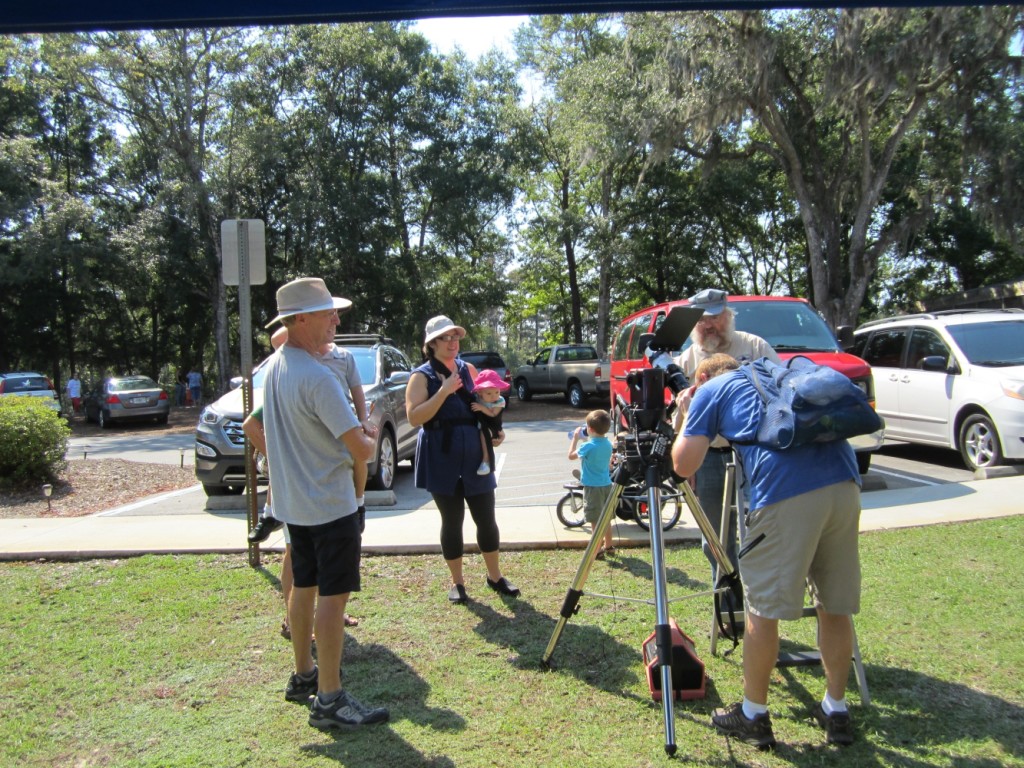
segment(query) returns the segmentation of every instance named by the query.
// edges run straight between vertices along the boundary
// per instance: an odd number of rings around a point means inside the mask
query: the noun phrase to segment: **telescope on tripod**
[[[630,403],[621,403],[627,428],[619,437],[619,447],[624,457],[613,474],[614,488],[596,524],[580,565],[563,601],[559,617],[541,661],[542,668],[550,669],[553,653],[568,620],[578,612],[584,586],[606,530],[611,523],[623,488],[642,484],[646,493],[650,520],[654,522],[649,526],[654,592],[654,601],[641,601],[656,606],[656,619],[653,635],[653,655],[650,641],[644,644],[644,657],[652,656],[648,672],[660,674],[660,687],[665,733],[665,751],[670,757],[676,753],[672,658],[674,637],[680,633],[669,616],[663,537],[660,490],[663,483],[672,479],[671,448],[675,433],[666,418],[666,387],[675,395],[688,386],[687,378],[674,362],[668,351],[680,349],[704,310],[688,307],[675,307],[666,317],[655,333],[642,335],[640,344],[650,367],[630,371],[627,375]],[[738,578],[716,532],[687,483],[682,481],[680,489],[724,576],[712,594],[729,589],[738,590]]]

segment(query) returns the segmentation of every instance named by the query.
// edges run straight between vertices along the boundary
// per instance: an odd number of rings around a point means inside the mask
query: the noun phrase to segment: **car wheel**
[[[967,467],[971,470],[999,465],[1002,461],[1002,457],[998,434],[990,419],[986,416],[981,414],[974,414],[966,419],[961,427],[959,441],[959,446],[962,457]]]
[[[156,422],[159,424],[164,425],[168,424],[169,415],[166,414],[161,416],[157,417]]]
[[[394,481],[397,463],[397,452],[395,446],[395,442],[390,429],[384,427],[377,456],[377,471],[369,481],[370,486],[376,490],[392,490]]]
[[[585,395],[580,384],[576,383],[573,383],[568,390],[568,399],[570,404],[575,408],[583,408],[585,404]]]
[[[108,429],[111,425],[109,417],[103,409],[99,409],[97,417],[99,426],[102,429]]]
[[[208,497],[214,497],[232,495],[233,492],[232,487],[228,486],[214,485],[203,484],[203,490]]]
[[[866,451],[855,452],[859,474],[863,475],[867,474],[869,470],[871,461],[871,453]]]
[[[520,380],[516,382],[516,393],[519,400],[526,402],[532,399],[532,393],[526,380]]]

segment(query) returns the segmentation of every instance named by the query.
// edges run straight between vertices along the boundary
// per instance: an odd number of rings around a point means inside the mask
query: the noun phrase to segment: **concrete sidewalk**
[[[0,519],[0,560],[69,559],[130,556],[147,553],[238,553],[247,551],[245,515],[243,509],[202,509],[189,494],[203,494],[200,486],[151,498],[121,508],[77,518]],[[1024,474],[1009,473],[990,479],[893,490],[863,492],[861,530],[875,530],[1016,515],[1024,512]],[[439,513],[431,502],[412,509],[397,503],[389,493],[371,499],[362,549],[367,553],[439,553]],[[554,505],[499,506],[497,510],[503,550],[584,547],[589,540],[587,529],[566,529],[557,518]],[[649,534],[634,524],[615,520],[615,534],[620,546],[648,546]],[[666,543],[699,538],[699,531],[686,509],[678,525],[664,535]],[[279,531],[264,544],[263,550],[282,550],[283,538]],[[472,549],[475,538],[473,524],[467,513],[466,533],[467,551]]]

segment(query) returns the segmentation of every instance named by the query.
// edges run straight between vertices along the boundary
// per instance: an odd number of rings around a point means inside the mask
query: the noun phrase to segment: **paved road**
[[[571,480],[571,471],[578,463],[567,459],[568,441],[567,432],[574,424],[564,421],[538,421],[506,424],[507,441],[497,450],[498,491],[496,504],[500,507],[553,506],[564,493],[563,484]],[[884,447],[873,459],[872,469],[865,481],[865,491],[933,486],[970,480],[973,476],[963,466],[957,453],[896,443]],[[192,434],[161,434],[148,431],[144,433],[77,438],[69,441],[69,458],[93,457],[122,458],[133,461],[194,466],[193,441]],[[394,490],[397,502],[394,511],[418,509],[430,504],[429,495],[414,486],[412,466],[407,461],[399,466]],[[174,505],[177,510],[199,512],[206,509],[206,497],[200,490],[195,490],[181,495]]]

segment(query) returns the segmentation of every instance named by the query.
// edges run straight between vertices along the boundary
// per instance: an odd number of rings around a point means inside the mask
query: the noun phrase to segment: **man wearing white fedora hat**
[[[287,341],[267,365],[264,383],[264,418],[268,460],[277,516],[290,527],[293,585],[288,611],[296,669],[285,690],[286,699],[305,702],[311,698],[309,724],[319,728],[345,727],[384,722],[390,717],[387,708],[367,708],[342,687],[340,668],[344,641],[344,611],[351,592],[360,590],[360,534],[352,469],[355,462],[369,460],[375,444],[364,432],[337,377],[320,360],[320,349],[332,341],[339,321],[337,312],[351,307],[349,300],[332,296],[320,278],[300,278],[281,287],[277,293],[278,314],[268,326],[280,321],[288,330]],[[312,656],[311,638],[316,631],[319,668]]]

